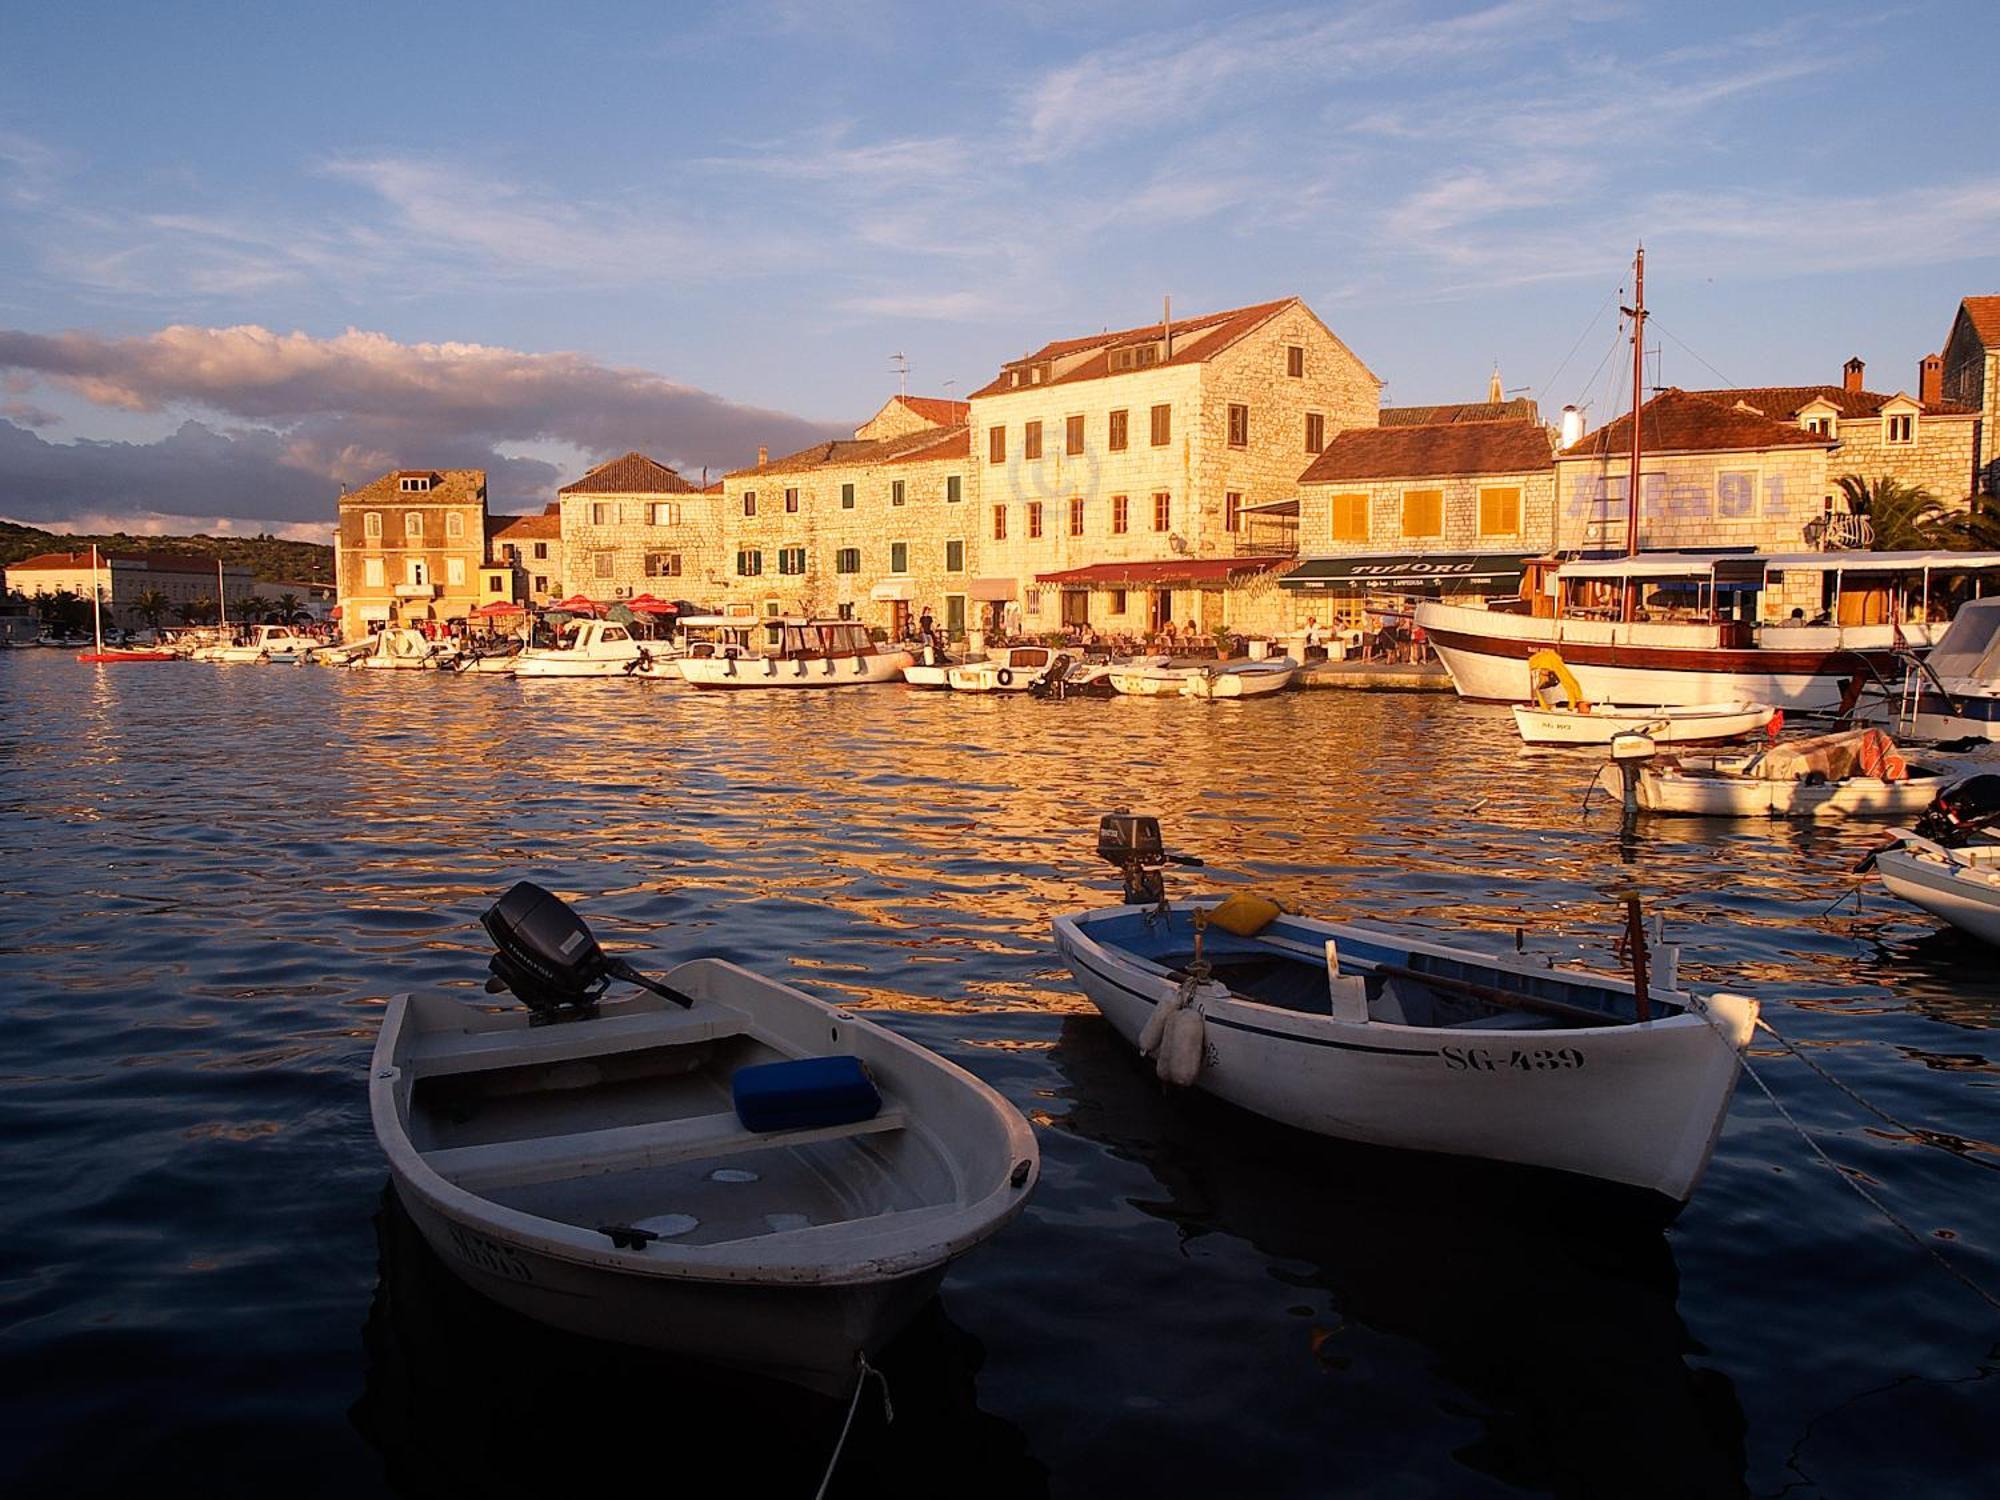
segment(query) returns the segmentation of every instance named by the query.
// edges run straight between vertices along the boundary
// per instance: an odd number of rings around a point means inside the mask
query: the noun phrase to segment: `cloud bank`
[[[389,468],[408,465],[484,467],[496,508],[530,507],[548,500],[568,476],[544,460],[508,454],[516,445],[563,444],[598,459],[636,447],[693,477],[746,463],[761,444],[785,452],[844,430],[781,412],[741,405],[647,371],[610,367],[579,354],[528,352],[468,343],[405,344],[381,334],[352,330],[329,339],[247,325],[218,329],[179,325],[138,337],[0,330],[0,371],[13,398],[0,412],[0,510],[25,520],[60,520],[86,509],[108,513],[210,515],[293,524],[331,516],[340,483],[358,484]],[[102,407],[132,412],[188,414],[176,430],[157,442],[50,441],[51,413],[24,399],[38,384]]]

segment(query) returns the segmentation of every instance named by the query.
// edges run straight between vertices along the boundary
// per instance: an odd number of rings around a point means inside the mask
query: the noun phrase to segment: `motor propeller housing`
[[[480,919],[497,950],[489,960],[488,991],[514,993],[539,1022],[590,1012],[614,978],[628,981],[684,1006],[692,1006],[692,998],[641,974],[629,964],[606,953],[579,914],[557,896],[529,881],[515,883]]]

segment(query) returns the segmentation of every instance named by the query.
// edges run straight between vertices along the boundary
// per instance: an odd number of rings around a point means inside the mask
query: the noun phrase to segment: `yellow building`
[[[384,625],[460,621],[482,602],[480,571],[487,558],[486,473],[478,469],[392,471],[341,497],[335,536],[335,568],[344,637],[353,641]]]
[[[1086,622],[1102,632],[1141,634],[1172,620],[1212,629],[1230,621],[1224,588],[1234,575],[1264,570],[1272,556],[1290,554],[1289,537],[1255,540],[1245,518],[1294,499],[1298,473],[1338,432],[1376,423],[1381,381],[1296,297],[1279,301],[1046,344],[1003,370],[970,398],[972,459],[979,479],[979,574],[1019,582],[1019,625],[1030,632]]]

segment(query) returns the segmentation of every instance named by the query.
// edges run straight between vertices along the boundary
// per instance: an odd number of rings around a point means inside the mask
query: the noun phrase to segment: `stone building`
[[[211,611],[220,597],[231,619],[239,618],[243,598],[264,593],[247,567],[218,567],[215,559],[190,554],[109,552],[99,548],[94,571],[92,550],[38,554],[5,567],[5,589],[32,598],[65,593],[87,600],[95,593],[103,607],[105,626],[135,630],[149,623],[138,613],[137,600],[152,593],[165,598],[168,608],[162,622],[170,625],[181,621],[177,606],[206,605]]]
[[[1973,408],[1981,417],[1980,447],[1977,457],[1978,482],[1975,493],[2000,497],[2000,295],[1963,298],[1944,349],[1938,359],[1940,395]]]
[[[720,494],[705,491],[672,469],[636,451],[600,464],[558,492],[560,547],[560,597],[578,593],[605,603],[649,593],[662,598],[690,598],[703,602],[719,596],[727,585]]]
[[[1535,420],[1519,418],[1357,428],[1337,435],[1298,479],[1300,564],[1282,580],[1284,587],[1315,599],[1314,617],[1323,625],[1351,622],[1367,592],[1509,595],[1517,591],[1524,557],[1545,552],[1555,544],[1555,475],[1551,434]]]
[[[725,474],[722,532],[729,565],[728,597],[766,614],[815,613],[858,619],[900,637],[921,608],[929,606],[938,625],[956,636],[969,628],[977,584],[978,512],[965,402],[897,395],[848,439],[828,441],[774,460],[760,452],[758,465]]]
[[[562,533],[562,508],[560,502],[552,502],[539,514],[493,517],[489,545],[489,561],[511,566],[515,574],[512,595],[519,601],[542,608],[564,597],[565,555]]]
[[[482,601],[480,571],[487,558],[486,471],[474,469],[392,471],[340,497],[335,535],[335,567],[344,637],[355,640],[384,625],[461,620]]]
[[[1294,499],[1298,471],[1342,430],[1376,425],[1381,381],[1298,299],[1291,299],[1048,343],[1004,368],[970,398],[972,460],[978,479],[978,568],[990,597],[1017,581],[1019,626],[1032,632],[1086,621],[1103,632],[1140,634],[1171,619],[1213,629],[1231,621],[1224,593],[1232,576],[1264,572],[1270,558],[1291,555],[1290,518],[1268,510]],[[1277,522],[1254,536],[1250,516]]]
[[[1865,367],[1859,357],[1847,361],[1841,384],[1695,391],[1690,394],[1797,426],[1834,442],[1827,459],[1827,504],[1834,514],[1846,509],[1837,481],[1849,474],[1871,482],[1883,476],[1926,489],[1947,503],[1963,502],[1975,487],[1981,421],[1977,407],[1942,397],[1941,359],[1934,355],[1923,360],[1918,372],[1918,397],[1901,391],[1888,395],[1864,389]]]
[[[1638,542],[1642,550],[1742,548],[1765,551],[1797,551],[1811,545],[1807,527],[1823,518],[1829,487],[1829,456],[1837,439],[1747,408],[1671,387],[1645,403],[1640,413],[1643,445]],[[1627,540],[1627,500],[1632,418],[1628,413],[1555,454],[1556,511],[1550,550],[1624,552]]]

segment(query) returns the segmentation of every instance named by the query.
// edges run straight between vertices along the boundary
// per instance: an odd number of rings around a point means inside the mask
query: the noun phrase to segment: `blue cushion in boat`
[[[756,1132],[814,1128],[866,1120],[880,1112],[882,1098],[859,1059],[852,1056],[827,1056],[745,1067],[736,1071],[732,1079],[733,1102],[738,1118],[746,1129]]]

